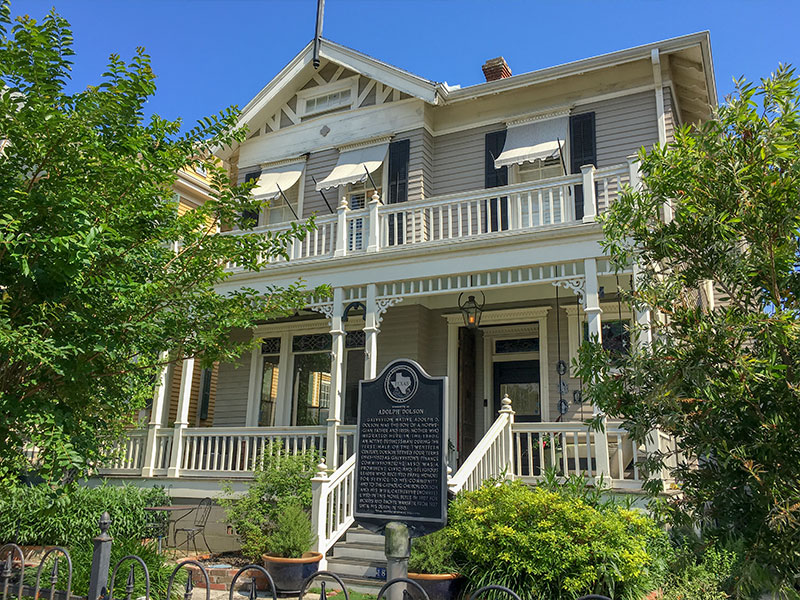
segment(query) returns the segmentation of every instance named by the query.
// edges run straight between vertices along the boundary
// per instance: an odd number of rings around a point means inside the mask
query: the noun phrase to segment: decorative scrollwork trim
[[[551,283],[556,287],[560,286],[563,287],[579,297],[582,303],[585,303],[585,277],[580,277],[578,278],[569,278],[556,280]]]
[[[403,300],[403,297],[388,297],[384,298],[378,298],[376,301],[377,306],[376,317],[376,321],[379,325],[382,321],[382,315],[391,307],[399,303]]]
[[[326,303],[311,305],[307,307],[310,310],[323,314],[326,318],[330,319],[333,317],[334,305],[331,301],[331,303]]]

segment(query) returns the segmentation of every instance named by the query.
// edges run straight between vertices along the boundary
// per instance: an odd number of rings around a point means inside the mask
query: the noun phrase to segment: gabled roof
[[[352,71],[432,104],[436,104],[439,98],[438,91],[440,85],[388,64],[362,53],[322,38],[320,49],[320,57],[344,67]],[[283,92],[295,85],[302,85],[306,81],[300,80],[303,76],[307,77],[312,73],[311,69],[313,40],[302,49],[242,110],[239,125],[250,125],[260,117],[268,106]]]

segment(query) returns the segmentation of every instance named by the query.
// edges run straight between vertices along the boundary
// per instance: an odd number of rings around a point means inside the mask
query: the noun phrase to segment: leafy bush
[[[449,540],[447,527],[430,534],[412,540],[409,568],[409,572],[428,574],[441,574],[458,572],[453,556],[452,547]]]
[[[226,494],[219,502],[225,508],[227,517],[239,535],[243,556],[257,561],[265,553],[279,554],[270,547],[270,540],[275,544],[277,539],[271,535],[275,530],[279,516],[291,507],[299,507],[305,511],[310,511],[312,502],[311,479],[315,473],[319,457],[317,451],[310,451],[293,455],[282,454],[282,443],[273,441],[265,449],[263,462],[255,470],[253,479],[249,484],[246,494],[237,500],[232,497],[233,492],[230,486],[223,487]]]
[[[98,522],[103,512],[108,511],[111,517],[110,535],[116,539],[130,538],[138,540],[147,536],[145,525],[154,519],[153,513],[145,512],[144,507],[169,504],[170,498],[162,488],[141,489],[131,486],[117,486],[104,483],[101,487],[92,488],[76,486],[67,494],[53,495],[51,487],[44,485],[15,487],[8,490],[8,494],[0,496],[0,542],[12,541],[26,545],[57,545],[73,547],[89,543],[99,532]]]
[[[267,536],[266,543],[269,553],[286,558],[300,558],[304,553],[309,551],[314,541],[315,537],[312,531],[312,525],[308,514],[299,504],[288,504],[276,517],[273,528]]]
[[[490,584],[506,585],[526,599],[573,598],[582,594],[600,593],[622,600],[639,598],[659,585],[664,567],[663,553],[669,553],[669,542],[666,534],[645,516],[612,503],[597,508],[567,493],[529,487],[518,481],[488,483],[478,490],[461,494],[451,503],[449,514],[448,537],[461,570],[475,587]]]
[[[150,578],[151,590],[151,598],[158,600],[165,599],[169,577],[175,565],[168,563],[164,555],[158,553],[156,545],[152,543],[143,544],[139,539],[119,538],[112,541],[109,577],[110,582],[113,569],[119,560],[128,555],[138,555],[146,564]],[[86,596],[88,592],[93,551],[92,543],[83,543],[69,549],[73,567],[73,575],[72,590],[73,596]],[[145,579],[143,571],[137,561],[127,561],[119,568],[114,584],[114,598],[125,598],[125,589],[131,565],[135,565],[134,570],[135,581],[133,598],[145,596]],[[181,570],[176,576],[171,595],[172,600],[180,600],[183,596],[187,574],[185,570]],[[47,558],[41,577],[42,588],[48,588],[54,555]],[[67,572],[62,561],[60,562],[57,589],[65,589]],[[26,569],[25,579],[27,584],[33,585],[35,581],[36,568]]]
[[[663,586],[663,600],[724,600],[730,597],[728,593],[734,586],[734,576],[739,574],[741,568],[740,553],[731,549],[719,548],[713,545],[696,551],[683,541],[673,560]],[[748,597],[748,595],[735,594],[739,597]]]

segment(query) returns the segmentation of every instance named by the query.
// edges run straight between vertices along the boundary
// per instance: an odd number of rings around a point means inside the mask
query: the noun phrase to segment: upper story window
[[[353,77],[323,85],[297,92],[299,116],[303,119],[307,119],[327,113],[350,108],[357,95],[357,77]]]

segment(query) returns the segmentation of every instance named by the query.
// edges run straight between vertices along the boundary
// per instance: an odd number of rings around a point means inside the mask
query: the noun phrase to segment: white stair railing
[[[448,483],[449,490],[454,493],[464,490],[471,491],[479,488],[485,480],[506,474],[510,477],[514,476],[513,466],[514,460],[514,453],[512,431],[514,420],[514,412],[511,407],[511,401],[507,395],[501,401],[502,407],[496,420],[489,430]]]
[[[316,536],[313,550],[322,554],[323,558],[320,564],[320,570],[327,569],[326,553],[344,534],[354,522],[354,492],[355,454],[354,454],[329,476],[327,470],[327,466],[323,460],[318,466],[318,472],[312,480],[312,529]]]

